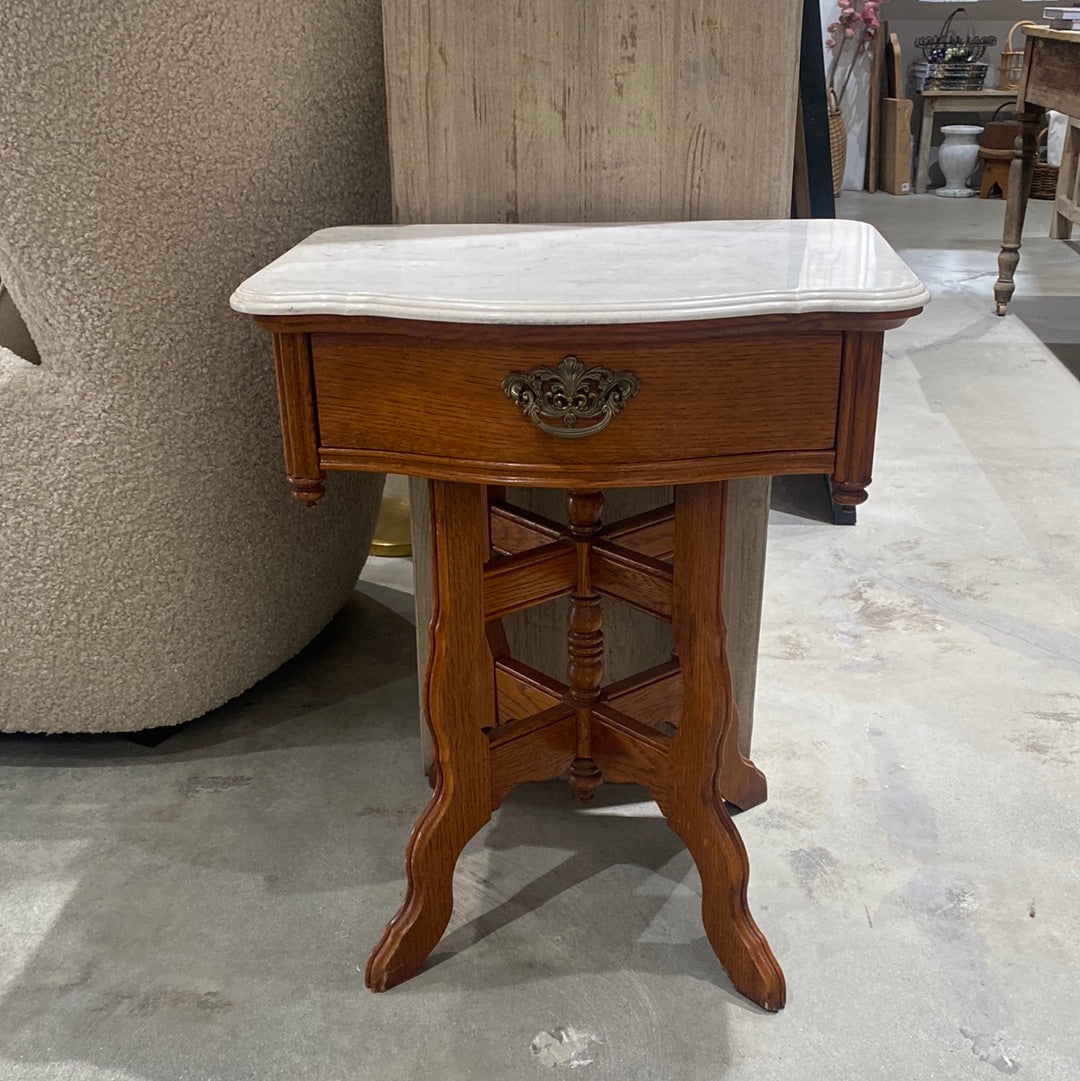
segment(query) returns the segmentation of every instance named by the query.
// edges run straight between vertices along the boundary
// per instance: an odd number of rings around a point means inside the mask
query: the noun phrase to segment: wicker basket
[[[828,92],[828,127],[831,162],[833,194],[835,198],[840,194],[846,163],[847,131],[842,111],[834,90],[830,88]]]
[[[1033,172],[1030,193],[1031,198],[1043,200],[1051,200],[1055,199],[1058,177],[1061,167],[1052,165],[1038,159],[1038,146],[1048,134],[1048,129],[1044,128],[1037,136],[1036,159]]]
[[[1039,25],[1030,20],[1020,20],[1013,25],[1008,34],[1005,47],[1002,51],[998,77],[998,89],[1009,91],[1018,90],[1022,69],[1024,49],[1013,49],[1013,35],[1021,27],[1031,25]]]

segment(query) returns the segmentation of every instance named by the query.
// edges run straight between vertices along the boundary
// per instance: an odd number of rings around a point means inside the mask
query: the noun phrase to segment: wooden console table
[[[1005,315],[1015,289],[1014,278],[1019,261],[1022,233],[1035,165],[1037,128],[1043,109],[1054,109],[1073,117],[1080,117],[1080,31],[1052,30],[1046,27],[1025,26],[1025,52],[1017,98],[1017,113],[1022,125],[1011,166],[1001,249],[998,258],[999,276],[994,286],[997,315]],[[1063,198],[1054,208],[1059,213],[1068,212],[1080,219],[1075,206]]]
[[[243,284],[231,300],[236,309],[254,315],[274,336],[287,472],[297,499],[313,505],[322,494],[327,469],[389,470],[429,478],[433,523],[435,613],[425,691],[437,762],[436,788],[407,845],[407,896],[367,963],[367,986],[382,991],[416,974],[450,920],[455,860],[515,784],[568,775],[581,800],[603,781],[638,783],[650,793],[693,856],[702,878],[702,921],[711,944],[738,991],[770,1011],[785,1004],[784,975],[747,908],[747,853],[723,801],[745,808],[765,799],[765,778],[738,750],[722,617],[726,480],[778,473],[831,473],[837,502],[859,504],[870,479],[883,332],[917,313],[928,299],[925,289],[869,225],[832,220],[587,226],[429,226],[336,228],[315,234]],[[673,660],[614,684],[602,683],[603,603],[628,603],[672,625]],[[506,614],[553,598],[569,598],[566,676],[536,671],[510,657],[500,621]],[[603,522],[604,488],[675,484],[674,504],[627,520]],[[506,485],[567,488],[568,527],[510,505]]]

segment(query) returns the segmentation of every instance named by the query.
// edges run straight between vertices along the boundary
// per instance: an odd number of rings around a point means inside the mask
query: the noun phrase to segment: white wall
[[[863,190],[866,165],[866,148],[868,135],[869,95],[869,74],[870,60],[869,53],[865,53],[858,61],[858,66],[845,92],[842,108],[847,128],[847,158],[842,188],[852,190]],[[835,0],[821,0],[821,21],[823,42],[829,38],[828,26],[837,19],[838,9]],[[849,45],[842,60],[838,75],[846,70],[851,47]],[[833,50],[825,47],[826,75],[832,62]]]

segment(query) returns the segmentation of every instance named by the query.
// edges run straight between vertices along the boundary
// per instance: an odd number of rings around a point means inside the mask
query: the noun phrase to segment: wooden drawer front
[[[571,326],[554,342],[471,347],[458,341],[374,339],[330,332],[311,335],[320,448],[365,450],[507,464],[610,465],[694,459],[775,451],[826,451],[834,446],[842,343],[839,332],[780,338],[730,338],[665,345],[647,344],[619,345],[597,339],[582,343]],[[632,372],[641,384],[637,393],[603,430],[582,438],[561,438],[538,429],[503,391],[503,380],[511,373],[556,366],[570,354],[587,365]]]

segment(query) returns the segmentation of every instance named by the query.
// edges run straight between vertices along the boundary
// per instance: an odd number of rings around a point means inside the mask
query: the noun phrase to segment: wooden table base
[[[699,868],[705,933],[737,990],[770,1011],[785,1004],[784,977],[747,907],[748,860],[725,804],[747,808],[765,799],[765,778],[740,752],[722,612],[729,483],[742,478],[815,473],[831,475],[833,502],[851,508],[864,502],[871,475],[884,332],[921,311],[928,291],[872,228],[860,222],[823,220],[602,225],[355,226],[319,231],[240,285],[230,302],[273,332],[286,468],[295,498],[309,507],[319,502],[328,470],[388,471],[428,479],[433,612],[424,693],[434,752],[433,793],[407,844],[407,894],[368,962],[367,985],[384,990],[418,973],[449,922],[457,857],[516,784],[568,775],[576,795],[587,801],[602,781],[637,783],[649,792]],[[604,685],[604,635],[612,604],[629,605],[671,626],[671,655],[649,669]],[[567,673],[544,674],[512,657],[501,621],[510,613],[567,597]],[[601,489],[674,485],[672,505],[605,525]],[[503,486],[568,490],[566,526],[508,504]]]
[[[725,481],[677,486],[673,506],[603,527],[600,492],[570,492],[568,528],[503,503],[501,490],[468,483],[431,481],[435,607],[425,691],[436,756],[435,792],[415,825],[406,853],[407,895],[368,961],[366,979],[372,990],[383,991],[417,974],[450,921],[454,867],[461,850],[518,782],[548,780],[568,771],[571,785],[583,801],[604,781],[637,783],[649,792],[694,859],[702,879],[702,917],[708,940],[738,991],[767,1010],[780,1010],[785,1002],[784,976],[747,906],[747,854],[724,801],[745,809],[766,799],[765,778],[737,749],[737,722],[726,659],[722,604]],[[672,624],[675,660],[617,683],[602,687],[603,604],[611,600],[630,604]],[[509,654],[500,619],[511,612],[560,597],[569,597],[567,682],[563,683],[515,661]]]
[[[1029,24],[1024,27],[1025,42],[1024,57],[1016,99],[1016,112],[1021,124],[1021,133],[1014,145],[1014,155],[1010,170],[1002,242],[998,260],[999,275],[994,287],[995,307],[998,315],[1005,315],[1015,290],[1015,275],[1020,257],[1021,240],[1036,160],[1036,131],[1044,109],[1054,109],[1073,117],[1080,116],[1080,32],[1053,29]],[[1077,208],[1060,195],[1054,209],[1075,213]]]
[[[1015,274],[1020,258],[1021,239],[1029,200],[1036,155],[1036,125],[1039,113],[1029,110],[1018,114],[1022,129],[1015,141],[1013,158],[1010,165],[1003,237],[998,259],[999,276],[994,286],[995,310],[997,315],[1004,316],[1015,289]]]

